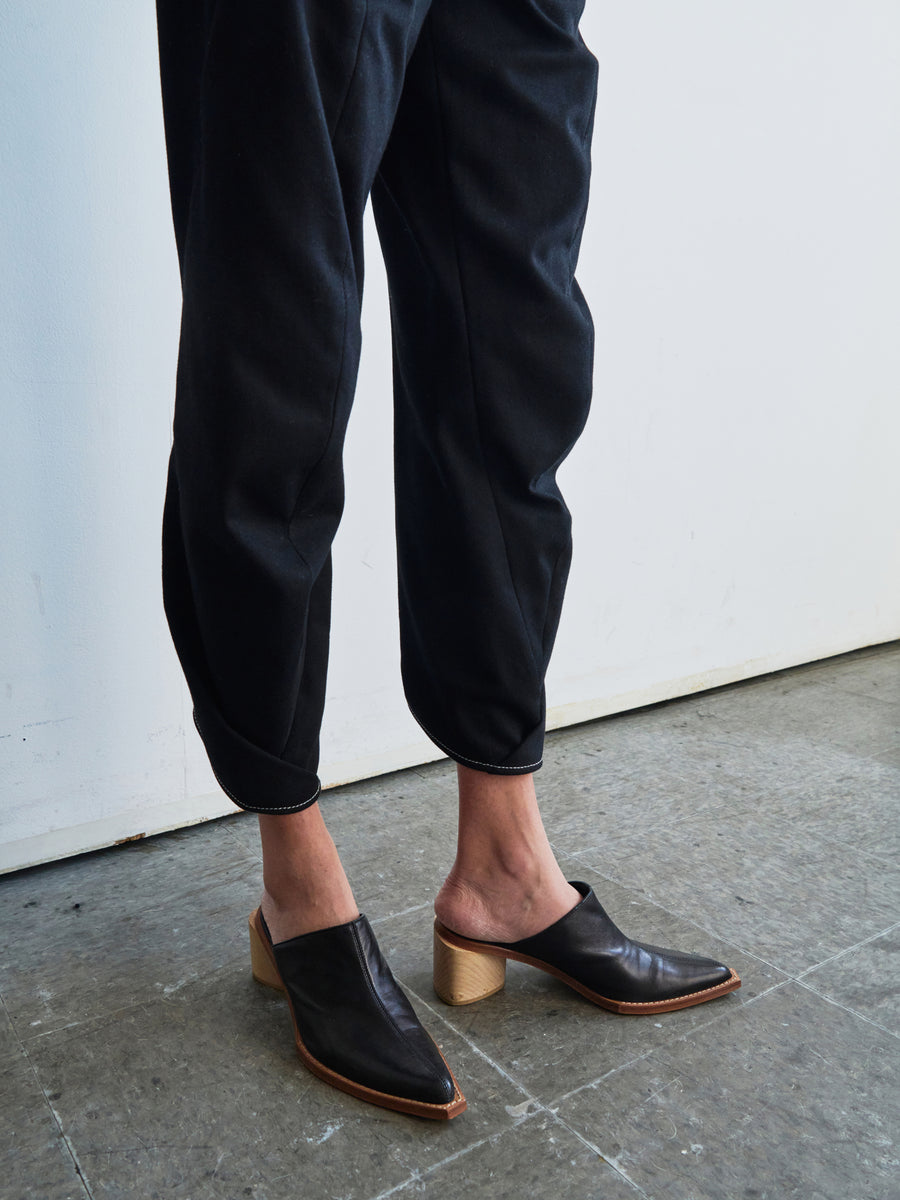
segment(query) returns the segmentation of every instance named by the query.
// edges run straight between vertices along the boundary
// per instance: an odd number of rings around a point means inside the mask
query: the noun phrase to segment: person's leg
[[[553,859],[536,804],[533,773],[540,765],[544,731],[544,677],[556,633],[571,553],[570,517],[554,475],[582,430],[590,405],[593,344],[592,320],[574,275],[587,204],[597,65],[577,31],[582,0],[435,0],[410,63],[398,116],[373,191],[373,206],[388,269],[395,357],[395,482],[403,685],[412,711],[431,738],[459,763],[460,815],[458,857],[437,902],[439,916],[470,931],[532,933],[578,902]]]
[[[400,108],[372,195],[389,274],[395,354],[395,473],[403,682],[411,709],[430,736],[458,762],[460,812],[457,858],[435,904],[439,919],[468,936],[515,940],[553,923],[580,900],[556,863],[538,811],[533,772],[540,764],[544,727],[544,676],[557,627],[571,552],[570,518],[554,476],[584,425],[590,403],[593,338],[591,319],[574,274],[587,203],[597,64],[578,34],[581,0],[549,0],[525,6],[505,0],[435,0],[410,64]]]
[[[544,678],[557,627],[571,552],[570,518],[554,475],[584,426],[590,401],[593,343],[591,318],[574,276],[587,202],[597,63],[578,34],[581,0],[549,0],[524,6],[507,0],[435,0],[410,63],[400,109],[373,191],[373,204],[389,274],[395,355],[395,474],[403,682],[410,707],[426,731],[458,764],[460,814],[457,857],[435,905],[440,920],[468,936],[516,939],[548,926],[581,899],[557,866],[538,811],[533,773],[540,765],[544,728]]]
[[[246,0],[158,0],[159,49],[173,216],[184,297],[174,430],[164,522],[163,573],[166,613],[195,704],[195,718],[219,781],[238,806],[260,813],[265,881],[263,911],[279,934],[288,936],[354,916],[352,895],[316,803],[319,728],[323,711],[330,622],[330,548],[343,503],[342,444],[355,386],[360,340],[363,210],[400,95],[405,67],[428,0],[330,0],[329,5],[300,5],[280,0],[259,7]]]
[[[358,908],[334,843],[327,829],[318,803],[300,812],[283,815],[258,815],[263,859],[263,891],[261,909],[275,943],[315,930],[324,929],[353,920],[358,916]]]
[[[544,729],[544,678],[559,618],[571,552],[570,521],[554,475],[584,426],[591,393],[592,324],[574,273],[587,202],[597,65],[577,32],[582,0],[435,0],[410,64],[401,106],[372,196],[389,275],[395,359],[395,473],[403,683],[411,710],[432,740],[457,761],[460,793],[458,856],[437,898],[436,987],[459,1003],[496,991],[496,976],[476,940],[490,942],[494,951],[553,965],[595,1000],[626,1006],[617,1011],[650,1012],[719,996],[740,982],[713,960],[645,947],[622,936],[585,885],[567,883],[554,857],[537,808],[532,772],[540,766]]]
[[[435,901],[435,913],[442,923],[466,937],[513,941],[539,932],[573,908],[582,898],[566,880],[553,853],[538,808],[533,773],[508,777],[477,771],[457,763],[459,794],[458,844],[455,861]]]
[[[158,0],[160,59],[173,216],[184,291],[172,449],[163,531],[163,578],[166,613],[194,702],[195,719],[221,786],[241,808],[273,816],[300,811],[316,802],[319,728],[323,711],[330,617],[330,548],[343,508],[342,448],[358,370],[363,269],[363,212],[401,92],[405,66],[429,0],[338,0],[309,4],[286,0]]]
[[[544,678],[557,628],[571,553],[571,520],[554,476],[585,425],[591,397],[593,338],[592,321],[574,274],[588,197],[590,140],[596,87],[596,62],[577,33],[581,0],[434,0],[408,68],[404,94],[371,197],[388,272],[394,349],[396,518],[402,678],[411,711],[434,742],[465,767],[502,776],[533,773],[541,764],[545,713]]]
[[[160,58],[173,213],[184,297],[172,450],[164,520],[163,575],[166,614],[194,701],[195,720],[222,788],[242,808],[259,814],[264,863],[263,903],[250,916],[251,961],[256,979],[287,991],[299,1053],[311,1070],[337,1087],[377,1104],[434,1118],[449,1118],[466,1107],[451,1073],[394,979],[365,917],[360,914],[316,802],[319,728],[324,700],[330,612],[330,550],[343,505],[342,448],[359,358],[363,210],[399,100],[406,63],[430,0],[265,0],[158,0]]]

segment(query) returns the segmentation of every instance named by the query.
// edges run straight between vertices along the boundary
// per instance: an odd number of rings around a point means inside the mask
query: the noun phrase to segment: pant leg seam
[[[347,353],[349,300],[347,275],[352,253],[352,242],[348,226],[347,233],[347,247],[341,267],[341,286],[343,303],[342,324],[341,355],[330,405],[330,424],[322,453],[307,475],[297,494],[287,525],[288,540],[300,560],[312,574],[312,566],[293,536],[293,526],[306,486],[325,458],[333,441],[337,409],[337,400],[345,375]],[[334,156],[334,148],[354,82],[358,74],[364,37],[369,15],[368,1],[366,2],[354,62],[333,131],[329,131],[329,142]],[[278,757],[283,758],[291,739],[296,720],[303,674],[301,664],[294,706],[294,716],[287,731],[282,749]],[[335,171],[337,174],[337,163],[335,159]],[[304,648],[307,639],[304,635]]]
[[[454,202],[455,189],[450,168],[443,104],[431,14],[429,13],[423,32],[427,32],[431,54],[439,132],[439,138],[447,187],[447,205],[456,272],[464,324],[472,403],[485,475],[492,500],[497,524],[503,544],[508,575],[518,610],[528,649],[536,675],[541,679],[538,665],[511,565],[507,540],[497,501],[493,480],[486,464],[479,412],[476,396],[476,377],[470,333],[470,320],[460,254],[460,244],[454,212]]]
[[[330,133],[330,140],[333,146],[337,138],[338,131],[345,114],[348,99],[358,73],[364,37],[369,15],[369,9],[368,0],[366,0],[359,35],[354,63],[333,129]]]

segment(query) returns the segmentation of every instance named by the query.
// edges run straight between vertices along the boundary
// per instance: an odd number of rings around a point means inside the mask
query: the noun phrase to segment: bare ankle
[[[491,876],[467,874],[455,864],[435,899],[435,913],[440,922],[461,935],[484,940],[515,941],[538,932],[560,918],[580,900],[579,894],[568,884],[554,859],[553,868],[548,877],[536,869],[527,876],[514,877],[503,872],[496,872]]]
[[[279,901],[264,888],[260,900],[260,905],[274,943],[307,933],[347,923],[360,915],[348,885],[345,893],[343,889],[333,892],[322,890],[313,894],[307,894],[300,889],[292,896],[284,897]]]
[[[562,916],[581,899],[576,891],[568,884],[554,856],[539,811],[532,775],[500,776],[458,766],[459,796],[459,830],[456,860],[436,900],[435,910],[439,920],[456,932],[468,937],[513,941],[537,932]]]
[[[318,804],[306,810],[284,816],[261,815],[259,821],[263,858],[264,888],[260,906],[274,941],[280,941],[305,933],[346,923],[359,915],[352,891],[333,841],[325,826]]]

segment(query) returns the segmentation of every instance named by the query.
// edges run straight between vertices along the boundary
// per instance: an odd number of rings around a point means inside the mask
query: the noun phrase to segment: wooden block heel
[[[248,922],[250,939],[252,977],[258,982],[264,985],[281,991],[285,990],[275,963],[271,954],[255,924],[256,910],[249,918]]]
[[[434,933],[434,968],[433,983],[435,992],[446,1004],[463,1005],[475,1002],[499,992],[505,985],[506,959],[490,954],[483,954],[459,948],[446,939],[436,927]]]

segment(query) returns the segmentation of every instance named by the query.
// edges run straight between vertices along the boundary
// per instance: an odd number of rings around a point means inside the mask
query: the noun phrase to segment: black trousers
[[[241,808],[268,813],[296,812],[316,800],[319,731],[323,708],[329,636],[332,542],[343,506],[342,448],[359,362],[363,211],[370,193],[389,280],[393,342],[395,486],[402,680],[411,711],[431,739],[456,761],[495,773],[524,773],[540,767],[545,723],[544,677],[557,627],[571,555],[570,517],[554,475],[584,426],[590,402],[593,336],[590,316],[574,277],[588,194],[597,65],[577,31],[584,0],[157,0],[161,73],[173,216],[184,292],[174,429],[164,520],[163,573],[166,614],[193,698],[196,722],[222,788]]]

